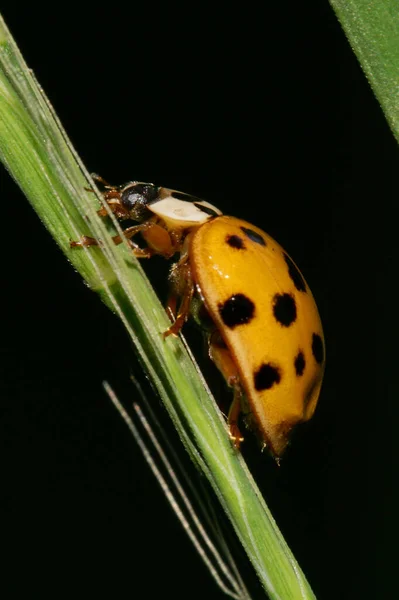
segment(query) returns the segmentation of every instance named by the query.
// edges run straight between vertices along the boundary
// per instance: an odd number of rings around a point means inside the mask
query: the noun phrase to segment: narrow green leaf
[[[386,116],[388,122],[397,140],[399,141],[399,4],[397,0],[380,0],[373,2],[366,0],[330,0],[339,20],[354,51]]]

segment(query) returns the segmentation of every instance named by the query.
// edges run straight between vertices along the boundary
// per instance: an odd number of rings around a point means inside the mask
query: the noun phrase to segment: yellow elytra
[[[174,322],[164,335],[177,334],[194,307],[196,315],[207,316],[207,332],[210,356],[235,392],[228,418],[230,435],[237,447],[243,439],[238,426],[238,418],[241,410],[246,423],[277,458],[283,454],[294,426],[311,418],[316,407],[322,382],[325,362],[324,337],[318,310],[311,291],[294,262],[276,241],[257,227],[237,218],[222,215],[216,207],[194,196],[150,184],[132,182],[120,187],[113,187],[97,177],[106,187],[104,198],[118,219],[133,219],[140,224],[125,229],[124,233],[135,255],[141,258],[159,254],[169,258],[178,253],[180,258],[170,269],[171,290],[167,307]],[[72,246],[96,245],[96,239],[85,237],[79,242],[72,242]],[[148,246],[141,249],[132,239],[139,232]],[[121,237],[115,236],[114,243],[121,243]],[[107,212],[102,208],[98,213],[105,216]]]
[[[206,306],[231,355],[250,408],[250,423],[276,456],[281,456],[287,444],[290,431],[297,423],[309,420],[313,415],[319,395],[324,371],[324,342],[321,322],[315,301],[309,288],[295,264],[276,241],[257,227],[233,217],[221,216],[206,223],[192,235],[189,252],[194,279],[202,294]]]

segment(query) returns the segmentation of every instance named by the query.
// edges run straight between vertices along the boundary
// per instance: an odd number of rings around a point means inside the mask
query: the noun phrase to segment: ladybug
[[[274,239],[257,227],[241,219],[224,215],[212,204],[188,194],[147,183],[131,182],[119,187],[110,186],[101,177],[94,178],[105,186],[104,200],[119,220],[129,219],[139,223],[124,230],[124,234],[134,254],[140,258],[148,258],[156,254],[169,259],[178,254],[179,258],[171,267],[169,276],[171,291],[167,305],[167,310],[173,322],[163,336],[177,335],[191,313],[206,331],[210,356],[235,394],[228,415],[230,436],[237,447],[243,439],[237,423],[241,412],[246,425],[258,435],[262,444],[278,459],[286,448],[294,425],[311,419],[317,404],[325,367],[325,347],[321,321],[314,298],[304,278],[293,260]],[[72,242],[71,246],[87,246],[99,244],[94,238],[85,237],[79,242]],[[147,244],[143,249],[133,239],[139,232]],[[104,207],[97,212],[102,216],[109,214]],[[114,243],[122,243],[121,236],[114,236]]]

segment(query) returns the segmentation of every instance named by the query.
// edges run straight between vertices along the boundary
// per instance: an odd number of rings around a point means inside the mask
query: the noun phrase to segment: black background
[[[275,237],[298,262],[317,300],[327,336],[327,370],[319,406],[312,423],[298,433],[280,469],[249,440],[243,449],[275,518],[319,599],[348,598],[391,598],[390,530],[393,524],[391,485],[394,381],[395,299],[390,290],[395,279],[390,270],[395,260],[395,224],[392,220],[398,157],[397,144],[328,3],[280,4],[258,13],[244,7],[219,14],[188,5],[180,10],[138,7],[97,9],[92,12],[3,8],[3,14],[24,55],[53,104],[87,168],[118,184],[131,179],[153,182],[204,197],[225,211],[254,223]],[[173,516],[122,421],[103,392],[101,382],[108,379],[127,406],[137,395],[129,380],[130,371],[140,376],[128,338],[118,321],[85,286],[62,255],[8,175],[0,171],[2,212],[1,427],[3,542],[7,557],[6,598],[21,590],[31,597],[99,595],[142,597],[169,594],[175,597],[225,597],[214,585]],[[160,294],[164,294],[165,265],[157,260],[147,268]],[[238,556],[254,598],[263,597],[244,557]],[[224,392],[217,374],[205,365],[216,394]],[[151,400],[159,415],[164,413],[156,398]]]

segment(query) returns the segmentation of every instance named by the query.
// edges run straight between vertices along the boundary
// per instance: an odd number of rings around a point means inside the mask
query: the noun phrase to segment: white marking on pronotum
[[[211,219],[214,216],[222,215],[221,211],[209,203],[201,200],[193,202],[178,199],[168,196],[148,205],[148,209],[166,222],[171,224],[175,228],[186,228],[191,226],[200,225]],[[209,214],[209,211],[201,210],[201,205],[215,214]]]

